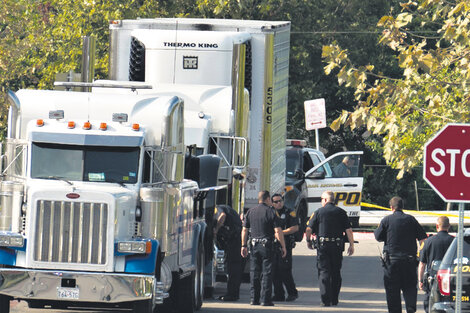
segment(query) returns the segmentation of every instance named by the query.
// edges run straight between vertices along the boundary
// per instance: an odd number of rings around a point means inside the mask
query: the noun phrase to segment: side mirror
[[[308,178],[315,179],[324,179],[325,177],[325,172],[323,171],[316,171],[312,173],[308,176]]]
[[[304,178],[304,173],[302,169],[299,168],[295,170],[294,175],[297,179],[304,179],[305,177]]]

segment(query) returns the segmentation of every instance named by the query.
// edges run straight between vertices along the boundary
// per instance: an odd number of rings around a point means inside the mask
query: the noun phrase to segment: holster
[[[388,266],[389,263],[390,265],[390,257],[387,251],[383,251],[383,252],[380,256],[380,258],[382,265],[386,270]]]

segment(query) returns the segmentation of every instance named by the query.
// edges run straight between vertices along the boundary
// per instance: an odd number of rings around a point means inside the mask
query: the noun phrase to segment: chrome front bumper
[[[118,273],[100,273],[44,270],[14,269],[1,268],[0,271],[0,294],[6,295],[19,299],[90,302],[105,303],[114,303],[153,299],[155,304],[162,303],[164,298],[168,297],[168,294],[163,291],[161,283],[157,281],[155,277],[151,275],[137,275]],[[77,297],[68,299],[59,296],[61,290],[65,287],[70,286],[71,280],[75,284],[71,286]]]

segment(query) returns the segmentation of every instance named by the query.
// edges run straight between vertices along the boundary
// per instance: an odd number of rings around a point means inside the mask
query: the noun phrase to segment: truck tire
[[[308,220],[307,211],[307,207],[305,203],[301,202],[298,207],[296,211],[297,216],[299,219],[299,231],[294,234],[295,241],[300,243],[303,239],[305,230],[306,230],[306,225]]]
[[[153,313],[153,304],[152,300],[144,300],[142,301],[138,301],[134,302],[133,307],[133,312],[138,313]]]
[[[204,289],[204,297],[205,299],[209,299],[213,297],[213,295],[214,287],[208,286],[207,285]]]
[[[10,297],[4,295],[0,295],[0,312],[5,313],[9,313],[10,311]]]
[[[194,296],[194,290],[195,282],[196,278],[195,271],[192,271],[190,275],[179,280],[178,284],[177,295],[177,301],[176,305],[178,313],[194,313],[194,305],[195,301]]]
[[[194,299],[195,301],[194,306],[195,310],[199,310],[202,307],[204,294],[204,246],[201,242],[198,244],[198,248],[196,258],[196,267],[194,293]]]

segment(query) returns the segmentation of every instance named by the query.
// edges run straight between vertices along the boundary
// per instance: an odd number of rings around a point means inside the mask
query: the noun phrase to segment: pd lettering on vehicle
[[[355,206],[360,205],[361,199],[361,192],[336,192],[335,195],[335,200],[336,204],[341,206],[340,203],[344,206]]]

